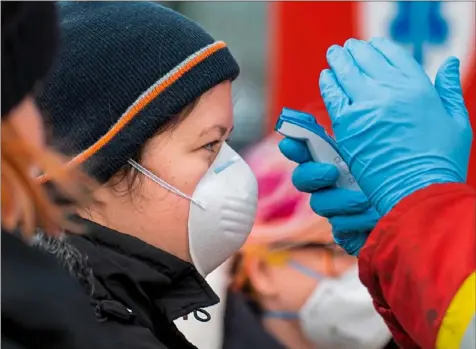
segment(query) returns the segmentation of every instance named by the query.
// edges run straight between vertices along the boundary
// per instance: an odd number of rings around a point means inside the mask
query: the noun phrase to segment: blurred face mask
[[[320,281],[315,289],[298,313],[273,311],[264,313],[265,316],[292,320],[299,319],[302,330],[307,339],[319,349],[380,349],[390,340],[391,336],[385,324],[373,307],[371,298],[366,289],[359,281],[357,267],[354,267],[338,278],[331,278],[325,277],[306,267],[292,261],[290,265],[305,274]]]
[[[188,226],[189,243],[192,262],[200,273],[205,277],[241,248],[251,231],[254,222],[257,204],[258,191],[256,178],[250,168],[244,161],[228,144],[224,143],[221,148],[215,160],[198,184],[192,196],[188,196],[155,175],[133,160],[129,159],[129,164],[149,178],[166,189],[190,201],[190,208]]]

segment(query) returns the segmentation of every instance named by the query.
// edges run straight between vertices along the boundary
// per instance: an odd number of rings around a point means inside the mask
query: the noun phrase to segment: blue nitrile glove
[[[306,145],[302,142],[285,137],[280,143],[279,147],[281,151],[287,158],[300,164],[294,171],[292,179],[295,187],[301,191],[311,193],[310,205],[314,212],[328,219],[332,227],[335,242],[345,249],[350,255],[357,255],[364,244],[369,233],[380,218],[376,210],[370,206],[370,202],[362,192],[338,188],[334,186],[339,176],[338,168],[331,164],[313,162]]]
[[[415,191],[435,183],[456,182],[465,182],[472,136],[467,110],[464,104],[459,75],[459,60],[453,56],[445,61],[438,71],[434,86],[421,67],[407,51],[385,39],[378,38],[366,42],[350,38],[343,47],[333,46],[327,51],[327,59],[331,69],[322,71],[319,82],[321,93],[331,118],[336,140],[344,159],[363,191],[382,216],[401,200]]]

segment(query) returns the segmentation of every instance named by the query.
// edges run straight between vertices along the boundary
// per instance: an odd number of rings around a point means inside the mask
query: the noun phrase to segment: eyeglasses
[[[297,244],[283,243],[270,247],[265,258],[267,261],[275,265],[286,265],[291,259],[291,251],[304,250],[314,250],[316,255],[315,264],[316,262],[316,270],[320,270],[329,276],[337,276],[356,263],[356,258],[347,254],[341,247],[334,243],[314,243],[316,242],[304,243],[295,243]]]

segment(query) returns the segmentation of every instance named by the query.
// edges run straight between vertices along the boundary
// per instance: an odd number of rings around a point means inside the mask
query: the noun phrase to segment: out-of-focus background
[[[368,39],[374,36],[388,37],[408,48],[433,79],[438,67],[448,55],[460,57],[463,88],[473,124],[476,130],[476,67],[475,22],[476,4],[472,2],[405,2],[401,1],[375,2],[227,2],[160,2],[165,5],[193,19],[213,34],[216,39],[226,41],[241,66],[241,75],[234,84],[235,96],[235,130],[230,142],[234,148],[240,151],[255,144],[272,131],[277,117],[283,106],[312,112],[321,123],[328,127],[329,123],[318,89],[318,79],[320,71],[327,67],[325,57],[326,49],[333,44],[342,44],[350,37]],[[204,324],[193,320],[179,321],[179,326],[199,348],[215,349],[220,347],[221,319],[223,309],[218,306],[211,310],[213,322]],[[225,295],[225,267],[210,276],[210,281],[223,299]],[[476,150],[473,145],[472,159],[468,176],[470,183],[476,186]],[[208,331],[213,325],[215,331]]]
[[[448,55],[454,55],[460,58],[463,81],[468,107],[474,121],[476,110],[476,88],[475,19],[476,7],[474,2],[418,2],[398,1],[376,2],[238,2],[166,1],[160,3],[182,13],[200,24],[218,40],[225,40],[241,66],[241,74],[235,83],[235,110],[236,128],[230,143],[238,150],[259,140],[271,130],[282,106],[306,110],[316,113],[316,117],[323,123],[328,123],[319,94],[317,82],[320,71],[326,67],[325,55],[327,48],[333,44],[342,44],[350,37],[368,39],[374,36],[388,37],[409,48],[433,79],[438,67]],[[476,168],[474,163],[471,170],[476,186]]]

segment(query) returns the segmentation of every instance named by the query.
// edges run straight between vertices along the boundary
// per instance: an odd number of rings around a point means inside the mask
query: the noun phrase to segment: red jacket
[[[373,298],[376,308],[385,320],[397,342],[403,348],[446,349],[475,348],[476,324],[475,315],[476,299],[476,191],[465,184],[437,184],[416,192],[403,200],[387,215],[376,226],[359,256],[360,279],[367,287]]]

